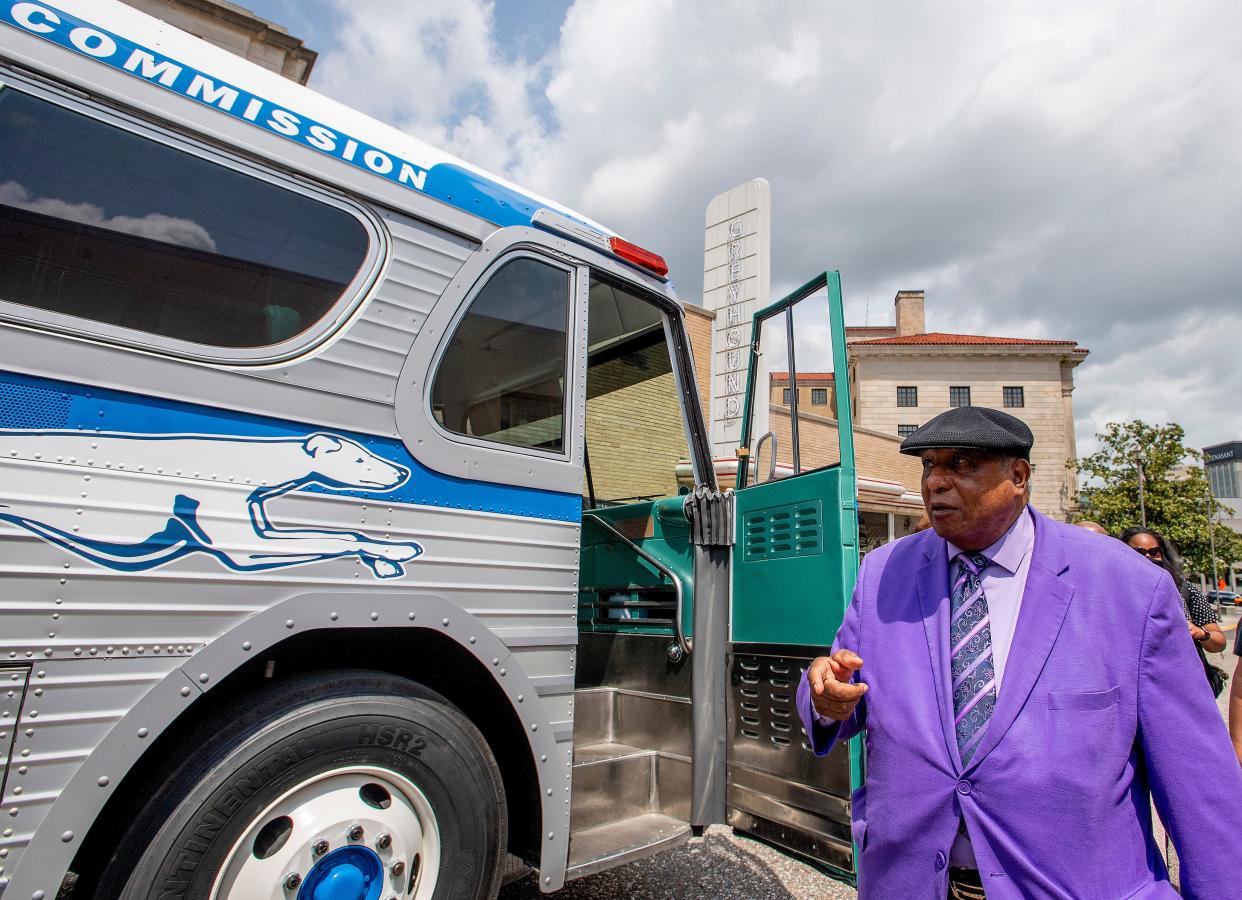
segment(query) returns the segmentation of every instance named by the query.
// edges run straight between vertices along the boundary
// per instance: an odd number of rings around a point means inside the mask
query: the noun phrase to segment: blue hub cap
[[[378,900],[383,889],[384,875],[383,866],[377,854],[367,846],[344,846],[326,855],[315,864],[302,883],[296,900]]]

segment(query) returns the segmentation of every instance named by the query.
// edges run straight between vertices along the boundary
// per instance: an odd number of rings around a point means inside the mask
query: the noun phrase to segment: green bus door
[[[731,825],[818,862],[846,880],[854,880],[854,850],[850,835],[850,794],[863,777],[859,739],[838,747],[822,761],[811,753],[793,702],[802,669],[831,643],[852,593],[858,566],[858,519],[850,397],[839,273],[834,271],[819,276],[755,316],[739,456],[731,601],[729,671],[728,820]]]

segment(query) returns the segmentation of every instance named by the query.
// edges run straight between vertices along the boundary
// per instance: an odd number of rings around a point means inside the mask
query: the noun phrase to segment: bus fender
[[[126,713],[84,761],[61,792],[23,850],[3,892],[7,898],[55,897],[78,849],[110,796],[154,741],[200,698],[241,665],[294,634],[311,630],[392,627],[434,629],[454,640],[484,665],[522,723],[539,781],[544,836],[540,861],[540,886],[544,892],[563,886],[569,843],[569,803],[555,788],[568,783],[573,749],[558,750],[556,726],[572,735],[572,724],[550,722],[543,703],[519,702],[518,697],[539,697],[539,692],[502,641],[475,617],[437,593],[404,593],[373,588],[366,591],[317,592],[301,594],[267,607],[220,635],[163,678]]]

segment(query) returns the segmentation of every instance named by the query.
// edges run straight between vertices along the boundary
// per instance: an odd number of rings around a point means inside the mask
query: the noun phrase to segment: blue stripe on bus
[[[354,497],[387,504],[409,504],[480,511],[569,522],[579,521],[582,507],[579,495],[464,479],[436,472],[418,462],[399,439],[372,435],[154,397],[0,371],[0,430],[48,431],[73,430],[85,433],[157,435],[199,435],[207,437],[236,438],[300,437],[323,431],[356,441],[384,459],[411,470],[407,483],[392,491],[333,490],[310,484],[300,490]]]

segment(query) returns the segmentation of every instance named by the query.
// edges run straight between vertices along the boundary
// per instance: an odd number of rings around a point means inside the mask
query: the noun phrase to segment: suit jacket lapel
[[[1058,636],[1074,592],[1072,588],[1059,577],[1067,568],[1061,544],[1047,518],[1035,512],[1036,535],[1021,607],[996,706],[980,744],[971,761],[971,768],[976,767],[1001,740],[1025,704],[1045,665]]]
[[[950,605],[946,548],[944,540],[930,532],[927,541],[926,558],[918,573],[916,580],[922,620],[930,658],[930,669],[941,720],[947,755],[955,773],[961,773],[962,766],[957,744],[954,723],[948,639],[948,621]]]

